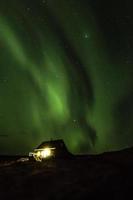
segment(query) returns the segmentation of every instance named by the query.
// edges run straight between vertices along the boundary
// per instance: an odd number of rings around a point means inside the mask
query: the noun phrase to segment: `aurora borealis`
[[[26,153],[45,140],[62,138],[72,153],[97,153],[111,150],[124,148],[133,145],[133,82],[132,78],[133,74],[133,20],[130,1],[126,1],[120,5],[115,1],[106,2],[105,0],[31,0],[2,0],[0,3],[0,152],[17,154]]]

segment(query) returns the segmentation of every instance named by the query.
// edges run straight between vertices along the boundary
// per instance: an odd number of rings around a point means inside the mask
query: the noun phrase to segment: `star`
[[[27,7],[27,11],[30,11],[31,10],[30,7]]]
[[[45,4],[46,2],[46,0],[42,0],[42,3]]]
[[[87,33],[84,33],[83,38],[85,39],[87,39],[91,36]]]

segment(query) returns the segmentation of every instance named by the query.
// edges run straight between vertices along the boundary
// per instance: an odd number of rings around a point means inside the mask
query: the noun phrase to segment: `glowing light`
[[[44,158],[51,156],[51,149],[50,148],[46,148],[42,151],[41,152],[41,157]]]
[[[38,156],[36,157],[40,157],[41,154],[39,150],[36,154]]]

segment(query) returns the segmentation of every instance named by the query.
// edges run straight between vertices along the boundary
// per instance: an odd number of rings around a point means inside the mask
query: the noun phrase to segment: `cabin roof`
[[[65,146],[64,142],[61,138],[60,140],[52,140],[43,142],[35,149],[40,149],[46,147],[46,146],[51,147],[61,147]]]

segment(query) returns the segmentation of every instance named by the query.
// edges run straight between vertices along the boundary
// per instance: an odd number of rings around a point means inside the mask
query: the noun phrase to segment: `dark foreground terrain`
[[[133,199],[133,149],[129,149],[118,152],[108,153],[100,155],[94,156],[76,156],[70,159],[66,159],[48,160],[44,162],[38,162],[28,161],[19,157],[1,157],[0,162],[0,199],[28,199],[37,200],[42,199],[46,200],[49,199],[53,200],[68,199],[100,199],[115,199],[119,200],[124,199]]]

